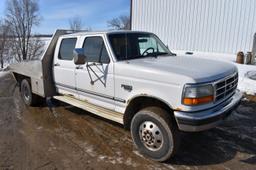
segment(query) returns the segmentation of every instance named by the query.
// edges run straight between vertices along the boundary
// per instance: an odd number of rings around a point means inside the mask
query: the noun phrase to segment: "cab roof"
[[[108,31],[95,31],[97,32],[91,31],[81,31],[74,33],[69,33],[62,36],[63,37],[78,36],[88,35],[101,34],[111,34],[126,33],[149,33],[151,32],[139,31],[123,30],[112,30]],[[72,32],[71,30],[70,32]]]

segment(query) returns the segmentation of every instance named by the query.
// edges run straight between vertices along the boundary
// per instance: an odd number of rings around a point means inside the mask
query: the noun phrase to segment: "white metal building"
[[[138,30],[154,32],[156,34],[168,45],[170,49],[192,51],[227,53],[234,54],[241,50],[245,52],[251,51],[254,33],[256,33],[256,0],[131,0],[131,20],[132,30]]]

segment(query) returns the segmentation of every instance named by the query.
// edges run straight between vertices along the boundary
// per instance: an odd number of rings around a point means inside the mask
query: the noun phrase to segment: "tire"
[[[143,109],[134,115],[131,124],[131,134],[135,145],[139,152],[143,155],[155,161],[162,162],[169,160],[177,152],[179,145],[179,132],[176,125],[175,121],[168,112],[161,108],[155,107],[150,107]]]
[[[21,89],[21,96],[25,104],[29,106],[35,106],[41,102],[42,101],[40,97],[32,93],[31,87],[29,81],[27,79],[23,79],[21,82],[20,91]]]

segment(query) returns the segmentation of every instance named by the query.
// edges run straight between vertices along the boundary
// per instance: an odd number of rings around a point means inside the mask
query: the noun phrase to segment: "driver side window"
[[[87,61],[89,62],[93,62],[108,63],[110,62],[109,56],[107,51],[103,40],[102,37],[87,37],[84,42],[84,43],[83,47],[85,56],[87,57]]]

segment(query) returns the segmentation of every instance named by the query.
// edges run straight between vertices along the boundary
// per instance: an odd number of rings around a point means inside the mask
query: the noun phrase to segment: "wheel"
[[[40,102],[41,101],[40,97],[32,93],[31,87],[30,84],[27,79],[23,79],[21,82],[21,96],[26,105],[33,106],[34,106]]]
[[[148,107],[138,112],[133,118],[131,124],[131,134],[135,145],[139,152],[143,155],[153,160],[161,162],[165,161],[171,158],[175,154],[178,149],[179,141],[179,132],[176,125],[174,121],[168,113],[168,112],[163,109],[156,107]]]

